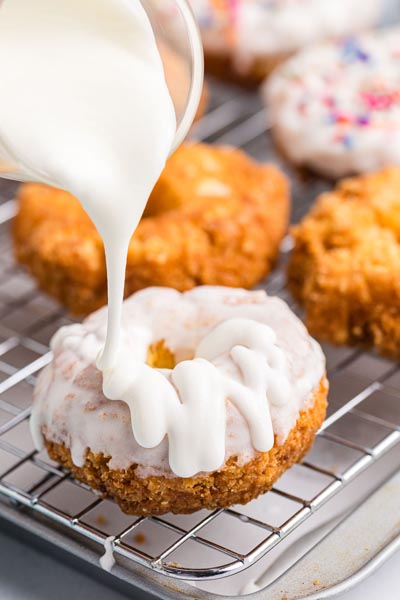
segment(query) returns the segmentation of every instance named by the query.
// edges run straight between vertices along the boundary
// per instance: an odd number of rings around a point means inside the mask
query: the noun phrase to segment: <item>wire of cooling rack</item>
[[[43,453],[34,451],[28,430],[31,395],[37,372],[52,359],[47,343],[55,329],[71,321],[57,305],[36,291],[31,280],[13,264],[6,228],[16,209],[12,198],[16,187],[11,183],[1,184],[0,225],[0,403],[0,494],[18,507],[24,506],[75,533],[81,538],[102,544],[111,534],[115,554],[175,578],[207,580],[226,576],[238,572],[256,562],[311,517],[315,511],[339,492],[359,474],[368,468],[400,441],[400,372],[393,362],[349,348],[326,348],[331,386],[329,415],[317,437],[314,448],[305,461],[284,475],[268,495],[275,502],[283,501],[290,507],[282,523],[268,519],[268,512],[251,509],[254,505],[198,513],[189,517],[171,516],[140,518],[129,517],[76,481]],[[245,92],[232,93],[222,86],[214,86],[213,104],[195,132],[197,139],[241,146],[256,158],[279,160],[267,135],[267,119],[256,97]],[[323,180],[307,180],[294,171],[289,173],[293,188],[295,221],[303,214],[316,194],[328,186]],[[264,287],[270,294],[278,294],[296,309],[285,289],[284,265],[291,241],[284,242],[280,268],[271,275]],[[228,531],[239,527],[248,547],[240,551],[229,539],[220,540],[214,531],[222,519],[229,522]],[[194,545],[202,550],[202,561],[189,565],[187,548]],[[151,528],[157,531],[158,548],[144,542]],[[114,514],[111,520],[102,516],[106,509]],[[296,471],[296,479],[291,478],[292,471]]]

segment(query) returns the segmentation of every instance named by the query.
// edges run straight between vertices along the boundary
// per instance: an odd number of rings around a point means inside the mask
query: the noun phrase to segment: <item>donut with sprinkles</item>
[[[264,95],[268,108],[268,117],[275,139],[285,155],[294,163],[308,167],[326,176],[336,178],[351,174],[370,172],[387,166],[400,164],[400,26],[307,49],[279,68],[265,85]]]
[[[377,22],[383,0],[190,0],[199,23],[202,34],[207,68],[214,75],[248,85],[260,83],[275,66],[303,47],[315,43],[364,30]]]

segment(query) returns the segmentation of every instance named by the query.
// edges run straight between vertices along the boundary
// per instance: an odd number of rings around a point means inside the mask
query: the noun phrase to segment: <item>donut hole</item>
[[[164,340],[160,340],[150,345],[147,351],[146,364],[153,368],[162,369],[173,369],[181,362],[195,359],[195,348],[187,347],[182,347],[177,349],[175,354],[169,349]]]
[[[174,354],[171,351],[165,344],[164,340],[161,340],[154,343],[148,348],[146,362],[149,366],[153,368],[166,369],[172,369],[176,366],[176,362]]]

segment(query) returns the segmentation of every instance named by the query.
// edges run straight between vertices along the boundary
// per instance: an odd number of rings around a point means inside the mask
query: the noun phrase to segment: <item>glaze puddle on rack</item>
[[[400,467],[400,370],[396,363],[354,349],[325,347],[331,384],[329,415],[312,451],[301,465],[296,465],[278,481],[273,491],[246,506],[238,506],[228,510],[146,519],[125,516],[112,502],[103,500],[82,485],[75,482],[43,453],[34,452],[27,425],[33,384],[38,371],[49,361],[48,342],[53,333],[71,320],[56,303],[37,292],[30,278],[14,266],[7,229],[15,208],[11,199],[16,188],[6,181],[0,184],[0,321],[0,516],[19,523],[34,533],[95,564],[104,552],[104,543],[111,535],[117,565],[112,572],[115,577],[162,598],[192,597],[209,598],[218,594],[234,596],[251,589],[255,580],[265,588],[259,598],[273,598],[271,590],[287,590],[291,580],[291,598],[322,589],[337,583],[332,571],[321,581],[307,572],[296,580],[285,575],[277,584],[270,584],[332,530],[341,530],[338,524],[348,515],[355,520],[355,508]],[[257,98],[253,95],[214,84],[212,107],[195,132],[198,138],[240,145],[256,158],[277,160]],[[365,560],[353,565],[366,564],[387,541],[382,537],[392,516],[392,538],[399,519],[388,500],[385,508],[377,514],[370,512],[369,551],[365,551]],[[325,181],[308,178],[290,171],[294,196],[293,219],[298,220],[318,193],[330,185]],[[280,266],[270,277],[265,287],[270,293],[281,295],[299,312],[285,289],[284,264],[291,245],[288,237],[283,244]],[[339,553],[337,540],[332,546],[331,563],[338,567],[349,558]],[[399,486],[392,488],[391,498],[397,498]],[[356,554],[354,539],[351,546]]]

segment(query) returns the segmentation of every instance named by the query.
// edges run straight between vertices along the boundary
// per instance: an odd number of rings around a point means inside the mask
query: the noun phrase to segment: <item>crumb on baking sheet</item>
[[[146,538],[144,534],[142,533],[137,533],[134,537],[134,541],[139,544],[143,544],[146,542]]]
[[[99,514],[96,518],[96,521],[98,525],[103,526],[107,523],[107,519],[106,518],[103,514]]]

